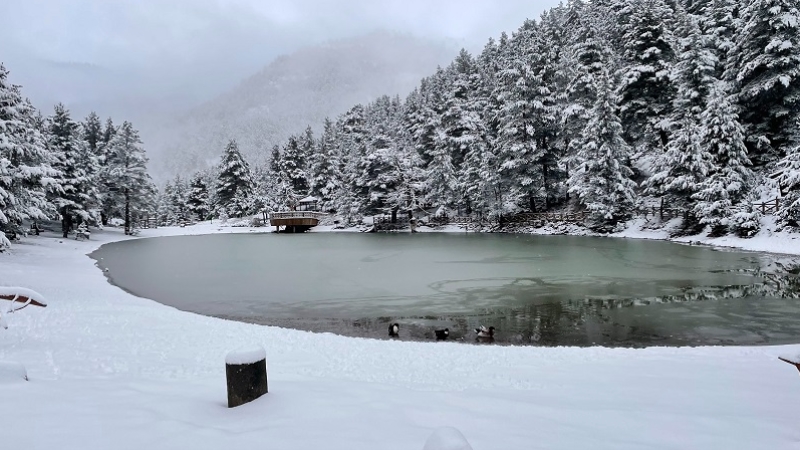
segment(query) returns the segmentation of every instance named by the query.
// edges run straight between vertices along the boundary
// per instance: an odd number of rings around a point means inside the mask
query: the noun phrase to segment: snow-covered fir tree
[[[715,69],[715,77],[719,79],[723,78],[728,64],[730,53],[734,45],[734,37],[738,31],[737,29],[735,16],[738,16],[738,0],[712,0],[704,3],[701,8],[702,14],[699,18],[704,37],[708,38],[714,51],[716,59],[719,63]]]
[[[363,163],[368,141],[368,133],[366,127],[365,111],[363,105],[357,105],[346,112],[338,122],[339,130],[338,136],[340,137],[336,151],[339,157],[337,171],[343,175],[336,197],[335,205],[337,213],[345,223],[356,223],[363,215],[363,204],[366,199],[364,181],[361,177],[363,170]]]
[[[54,167],[60,174],[58,179],[60,189],[54,200],[62,218],[65,238],[74,221],[88,221],[94,223],[99,221],[99,209],[102,198],[97,176],[99,172],[99,164],[96,158],[90,154],[87,144],[83,139],[80,125],[72,119],[69,111],[62,104],[58,104],[49,120],[49,147],[55,154],[56,159]]]
[[[602,70],[595,78],[596,84],[597,99],[591,112],[589,121],[584,131],[577,159],[580,163],[569,179],[570,191],[578,196],[580,203],[584,205],[589,215],[588,225],[594,230],[603,231],[612,231],[620,224],[632,217],[636,201],[635,184],[631,179],[633,172],[626,164],[629,158],[630,146],[624,141],[622,125],[616,113],[617,103],[611,76]]]
[[[187,202],[187,206],[190,212],[199,220],[205,220],[209,217],[211,209],[209,190],[209,184],[207,180],[207,175],[201,172],[194,174],[190,182]]]
[[[336,167],[339,166],[336,151],[336,129],[334,124],[331,120],[326,118],[322,135],[318,141],[310,158],[309,163],[309,188],[312,196],[318,198],[320,203],[319,208],[323,211],[335,211],[334,202],[334,195],[338,188],[340,180],[340,174],[337,174]]]
[[[542,155],[538,146],[538,135],[540,128],[539,118],[547,115],[540,95],[546,88],[543,84],[542,74],[534,64],[533,58],[521,50],[533,47],[538,24],[529,20],[511,42],[520,47],[518,51],[510,60],[508,66],[499,73],[500,83],[497,96],[501,103],[498,118],[500,125],[497,142],[498,154],[502,160],[501,174],[509,181],[507,195],[509,203],[514,205],[512,212],[537,209],[536,201],[541,197],[544,182],[542,170],[538,162]]]
[[[783,197],[778,216],[782,223],[793,227],[800,228],[800,147],[796,147],[787,151],[787,155],[778,163],[778,169],[775,175],[778,182],[781,188],[787,194]]]
[[[51,166],[54,162],[51,154],[47,149],[43,130],[42,121],[31,104],[22,98],[20,88],[8,83],[7,70],[0,64],[0,230],[23,234],[22,221],[44,219],[55,212],[55,206],[48,200],[47,192],[58,193],[58,186],[55,179],[58,174]],[[0,233],[0,250],[9,245],[4,233]]]
[[[288,141],[281,153],[280,168],[280,173],[282,178],[289,183],[296,196],[300,199],[308,194],[309,188],[307,169],[307,159],[309,155],[305,154],[313,147],[313,137],[310,139],[305,139],[306,143],[293,136]]]
[[[735,83],[739,94],[740,116],[745,129],[749,153],[754,164],[758,166],[770,163],[786,155],[789,150],[800,144],[800,131],[797,124],[800,119],[800,7],[795,0],[753,0],[742,6],[741,13],[742,30],[737,33],[726,78]]]
[[[674,96],[674,87],[670,76],[675,59],[674,38],[664,19],[672,17],[673,11],[661,0],[632,0],[629,6],[627,20],[623,27],[624,64],[620,71],[621,82],[619,86],[620,106],[620,116],[624,129],[626,140],[633,145],[638,157],[643,157],[660,152],[669,139],[670,118]]]
[[[116,197],[120,203],[112,206],[112,210],[119,212],[124,220],[124,225],[126,234],[133,232],[133,217],[142,216],[154,208],[156,189],[147,171],[147,165],[148,159],[138,132],[130,122],[125,121],[114,134],[107,146],[108,187],[119,195]]]
[[[110,183],[108,179],[108,144],[111,136],[106,134],[110,131],[104,130],[103,125],[99,117],[95,112],[91,112],[84,121],[82,125],[83,139],[89,153],[93,158],[96,164],[96,172],[93,177],[102,195],[99,207],[100,221],[105,226],[108,222],[111,204],[119,203],[114,197],[118,194],[109,189]],[[113,131],[113,122],[110,125]]]
[[[701,115],[702,131],[701,146],[709,151],[713,164],[710,175],[700,182],[693,197],[697,202],[693,211],[701,224],[710,226],[714,234],[721,235],[730,227],[736,227],[737,223],[733,221],[738,207],[749,190],[753,175],[748,167],[750,163],[744,141],[744,131],[739,121],[735,106],[731,100],[726,83],[716,82],[709,87],[707,107]],[[747,234],[748,230],[741,230],[740,234]]]
[[[223,154],[216,183],[217,208],[225,208],[228,216],[242,216],[250,213],[250,211],[243,210],[242,199],[247,197],[253,194],[254,184],[248,164],[242,156],[235,141],[231,140],[227,145]],[[234,202],[237,197],[237,192],[239,195],[238,201]]]
[[[189,204],[190,189],[187,180],[183,179],[180,175],[177,175],[172,181],[172,188],[168,200],[171,206],[171,217],[169,218],[169,222],[179,224],[184,223],[190,219],[191,211]]]

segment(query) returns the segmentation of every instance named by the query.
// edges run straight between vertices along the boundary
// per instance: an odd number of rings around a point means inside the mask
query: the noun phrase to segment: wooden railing
[[[269,219],[298,219],[302,218],[321,219],[327,215],[327,213],[312,211],[285,211],[281,212],[275,212],[269,213]]]
[[[641,207],[636,210],[636,214],[646,219],[651,218],[658,218],[662,220],[667,220],[678,217],[685,217],[689,210],[678,208],[672,208],[660,206],[647,206],[645,207]]]
[[[432,216],[429,220],[429,224],[440,225],[444,225],[451,224],[460,225],[478,223],[483,222],[482,218],[475,216]]]
[[[757,210],[761,212],[762,215],[773,214],[777,214],[780,204],[780,198],[776,198],[772,200],[760,203],[754,203],[753,205]]]
[[[586,214],[582,212],[552,212],[534,213],[520,213],[510,216],[506,216],[502,219],[504,223],[517,223],[544,222],[581,222],[585,220]]]
[[[478,216],[431,216],[428,223],[435,225],[440,225],[455,224],[459,225],[499,223],[508,224],[522,224],[534,222],[566,222],[570,223],[581,222],[585,220],[587,214],[580,212],[552,212],[534,213],[521,213],[505,216],[500,219],[496,217],[490,218]]]
[[[373,224],[377,225],[386,224],[406,225],[409,223],[409,219],[407,215],[400,215],[396,216],[393,222],[391,216],[385,215],[378,215],[373,217]]]

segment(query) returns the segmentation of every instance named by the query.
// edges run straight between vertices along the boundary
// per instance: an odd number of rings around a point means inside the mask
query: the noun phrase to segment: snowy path
[[[800,345],[777,347],[606,349],[504,347],[363,340],[237,323],[190,314],[132,296],[110,285],[86,254],[101,243],[124,238],[115,230],[94,233],[88,243],[39,237],[14,247],[14,255],[0,255],[0,285],[18,285],[34,289],[50,300],[47,309],[27,309],[8,318],[9,330],[0,330],[0,360],[24,363],[31,381],[27,382],[0,378],[0,417],[11,417],[0,436],[0,449],[223,449],[232,447],[358,449],[421,449],[434,427],[453,426],[462,431],[475,449],[678,449],[701,448],[752,449],[800,449],[800,376],[777,356],[800,352]],[[268,357],[270,394],[251,404],[230,410],[225,407],[224,359],[227,352],[253,342],[265,346]],[[209,226],[144,230],[145,236],[217,231]],[[222,228],[223,232],[249,232],[245,229]]]

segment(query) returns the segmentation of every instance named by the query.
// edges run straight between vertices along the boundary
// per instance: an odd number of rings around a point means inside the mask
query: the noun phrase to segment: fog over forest
[[[332,41],[363,36],[377,30],[403,33],[429,42],[433,50],[447,48],[437,63],[447,64],[462,46],[477,52],[489,37],[513,31],[525,17],[536,17],[544,10],[558,3],[553,0],[539,1],[505,0],[499,3],[486,0],[394,1],[349,0],[332,2],[321,0],[272,0],[268,2],[253,0],[122,0],[111,2],[100,0],[5,0],[0,6],[0,59],[10,71],[10,81],[24,86],[25,94],[39,110],[50,114],[56,103],[63,102],[76,118],[83,118],[93,111],[102,116],[131,121],[141,130],[148,152],[152,156],[164,149],[159,131],[164,123],[182,117],[193,109],[235,88],[243,81],[256,74],[280,56]],[[422,58],[421,76],[431,72],[429,55]]]

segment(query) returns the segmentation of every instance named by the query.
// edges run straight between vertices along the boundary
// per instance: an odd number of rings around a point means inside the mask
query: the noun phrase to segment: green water
[[[93,255],[113,283],[129,291],[187,311],[238,320],[356,336],[385,337],[389,322],[401,323],[401,339],[430,340],[434,329],[449,327],[455,340],[474,341],[472,329],[481,324],[498,328],[495,343],[547,345],[608,345],[612,346],[800,343],[800,280],[779,268],[794,261],[753,253],[727,251],[655,241],[585,237],[482,234],[405,233],[401,234],[315,233],[295,235],[253,234],[190,236],[135,240],[105,245]]]

